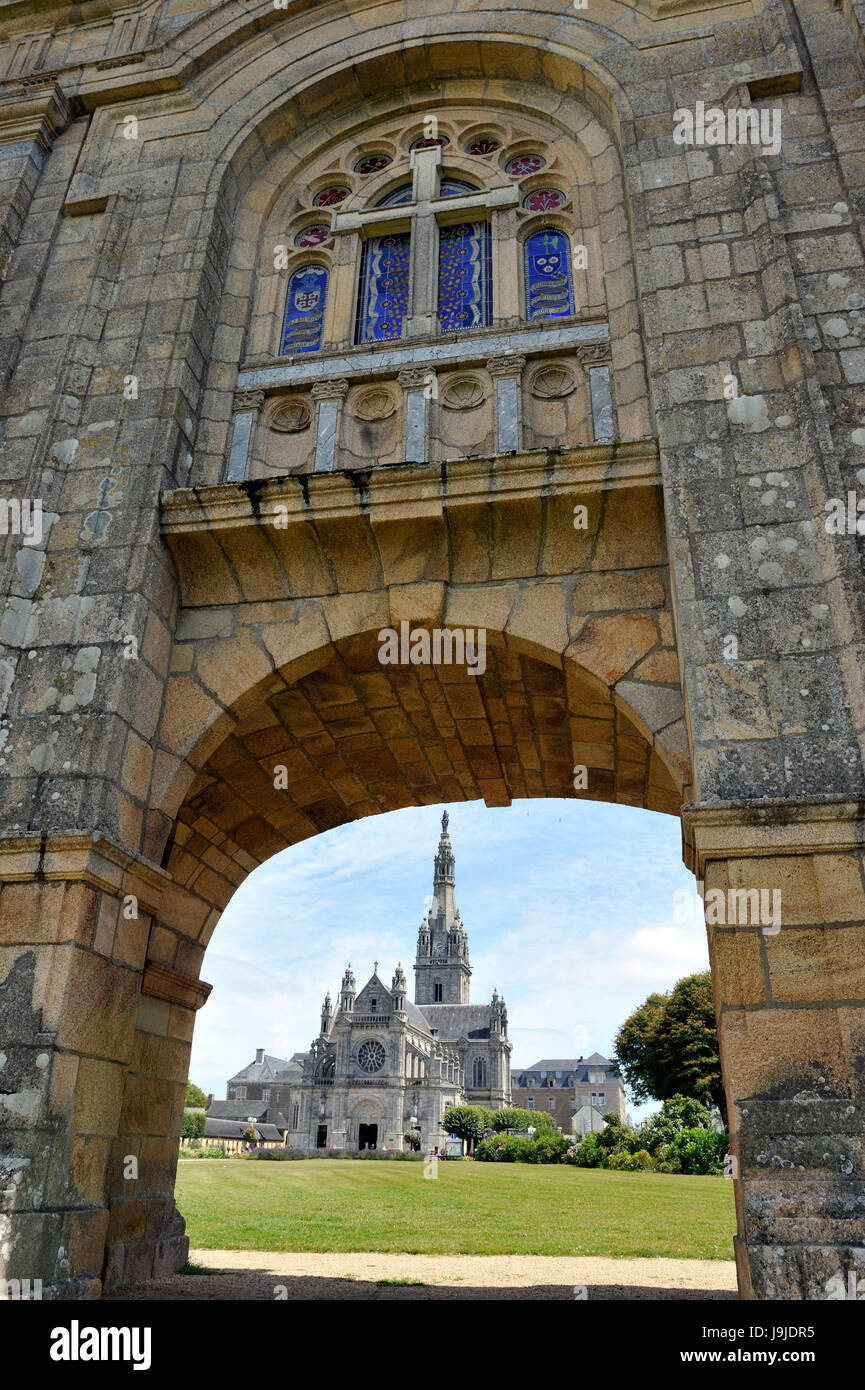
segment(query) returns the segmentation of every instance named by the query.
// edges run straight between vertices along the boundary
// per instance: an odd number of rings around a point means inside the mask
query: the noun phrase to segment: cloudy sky
[[[533,800],[498,809],[471,802],[450,807],[450,833],[456,860],[456,900],[469,935],[472,1001],[486,1001],[495,986],[507,1001],[513,1066],[529,1066],[544,1057],[575,1057],[597,1051],[608,1056],[617,1027],[651,990],[668,991],[680,976],[708,967],[705,931],[697,913],[682,912],[682,894],[694,895],[694,881],[681,863],[680,826],[675,818],[633,808],[583,801]],[[400,959],[411,985],[418,926],[429,903],[442,807],[397,811],[333,830],[275,856],[251,875],[233,897],[214,935],[201,973],[214,989],[197,1019],[189,1078],[222,1099],[228,1077],[252,1060],[257,1046],[283,1058],[306,1048],[318,1031],[321,1002],[328,988],[335,1000],[345,963],[351,961],[360,989],[378,959],[386,983]],[[629,1106],[635,1118],[657,1108]]]

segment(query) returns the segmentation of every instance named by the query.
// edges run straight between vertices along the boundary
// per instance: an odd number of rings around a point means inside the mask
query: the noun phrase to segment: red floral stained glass
[[[522,204],[523,208],[534,211],[544,211],[554,209],[563,205],[567,199],[563,193],[555,189],[540,189],[528,194],[524,199]]]
[[[330,227],[325,224],[314,224],[303,229],[295,236],[295,245],[299,247],[309,247],[317,245],[327,239],[330,234]]]
[[[491,137],[483,137],[472,142],[467,149],[467,153],[474,155],[487,155],[495,152],[501,148],[501,142]]]
[[[439,146],[445,146],[450,143],[449,137],[444,135],[437,137],[421,137],[411,142],[410,149],[414,150]]]
[[[319,207],[325,207],[338,205],[349,195],[350,189],[340,186],[333,186],[322,190],[314,197],[314,206]]]
[[[525,154],[510,160],[506,167],[506,172],[510,175],[517,177],[522,177],[536,172],[545,167],[546,161],[542,156],[535,154]]]
[[[362,175],[369,175],[380,171],[388,166],[391,162],[390,157],[382,154],[366,156],[362,158],[355,164],[354,169],[355,172]]]

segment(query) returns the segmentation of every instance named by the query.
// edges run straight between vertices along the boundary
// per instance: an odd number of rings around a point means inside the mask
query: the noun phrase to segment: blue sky
[[[623,806],[574,800],[532,800],[490,810],[479,801],[450,806],[450,834],[456,861],[456,900],[469,936],[472,1001],[488,1000],[495,986],[507,1001],[513,1066],[527,1066],[543,1058],[609,1053],[617,1027],[651,990],[669,990],[680,976],[708,967],[705,931],[698,914],[681,911],[682,892],[694,896],[694,880],[681,863],[680,824],[676,818]],[[214,990],[197,1018],[189,1078],[222,1099],[228,1077],[251,1060],[258,1045],[283,1058],[306,1048],[318,1031],[321,1002],[328,988],[335,999],[346,962],[351,961],[360,989],[377,961],[386,983],[401,959],[410,987],[418,927],[431,898],[433,863],[443,807],[425,807],[372,817],[318,836],[272,857],[245,881],[228,906],[209,946],[202,973]],[[628,1106],[635,1118],[658,1108]]]

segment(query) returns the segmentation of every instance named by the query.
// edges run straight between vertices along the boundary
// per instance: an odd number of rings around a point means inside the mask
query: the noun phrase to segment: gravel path
[[[107,1296],[107,1301],[190,1300],[272,1300],[279,1296],[294,1300],[345,1299],[446,1299],[516,1299],[573,1300],[577,1297],[606,1300],[687,1299],[737,1299],[735,1269],[733,1262],[665,1259],[612,1259],[593,1257],[422,1255],[379,1253],[281,1253],[191,1250],[190,1263],[216,1271],[210,1275],[183,1276],[142,1287],[118,1290]]]

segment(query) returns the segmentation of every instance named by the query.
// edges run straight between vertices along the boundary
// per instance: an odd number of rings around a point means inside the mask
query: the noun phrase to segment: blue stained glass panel
[[[412,201],[413,195],[413,184],[406,184],[392,190],[377,201],[375,207],[381,207],[403,205]]]
[[[289,283],[280,355],[317,351],[321,346],[329,271],[323,266],[307,266],[296,272]]]
[[[528,237],[525,246],[525,267],[527,314],[529,320],[543,319],[574,314],[574,303],[569,242],[565,234],[553,228],[544,228]]]
[[[490,318],[491,249],[488,223],[475,223],[441,228],[439,242],[438,287],[438,319],[440,332],[456,331],[489,324]]]
[[[358,307],[357,341],[397,339],[401,337],[407,311],[409,280],[410,234],[404,231],[368,240],[364,246]]]

